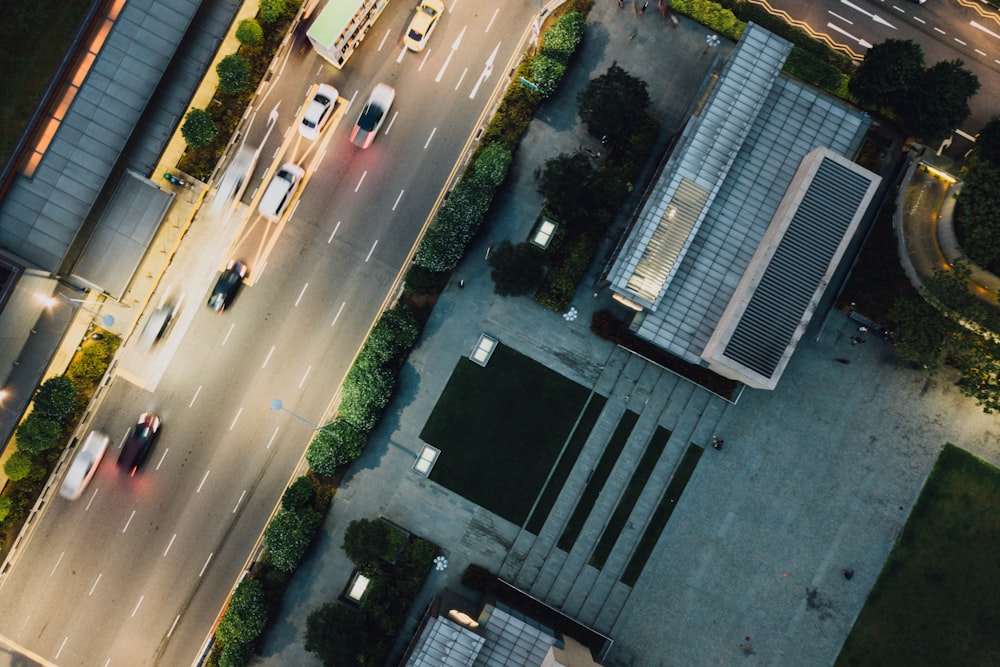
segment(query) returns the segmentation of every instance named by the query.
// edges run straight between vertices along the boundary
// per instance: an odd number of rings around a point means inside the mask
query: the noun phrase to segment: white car
[[[59,494],[69,500],[76,500],[81,496],[94,475],[108,447],[110,440],[106,434],[95,430],[89,433],[72,460],[67,473],[60,488]]]
[[[416,7],[416,12],[407,29],[404,41],[406,47],[415,52],[421,52],[425,47],[428,40],[445,8],[442,0],[424,0]]]
[[[321,83],[312,98],[308,103],[299,126],[299,134],[310,141],[317,138],[332,115],[339,94],[336,88],[325,83]]]
[[[394,100],[395,94],[394,88],[384,83],[379,83],[373,90],[367,102],[363,108],[351,135],[351,141],[360,148],[368,148],[383,123]]]
[[[263,216],[273,221],[277,221],[285,210],[297,185],[305,174],[304,169],[293,163],[285,163],[272,178],[259,203],[258,210]]]

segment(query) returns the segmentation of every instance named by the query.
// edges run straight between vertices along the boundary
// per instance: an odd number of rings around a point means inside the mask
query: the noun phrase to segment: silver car
[[[59,491],[60,495],[69,500],[76,500],[81,496],[93,477],[108,447],[110,440],[106,434],[95,430],[90,432],[73,458]]]

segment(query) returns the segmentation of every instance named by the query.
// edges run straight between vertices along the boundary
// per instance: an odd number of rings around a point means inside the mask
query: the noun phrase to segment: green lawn
[[[523,524],[585,403],[589,390],[506,346],[499,345],[485,369],[463,357],[457,364],[420,436],[422,440],[441,449],[441,454],[430,476],[432,480],[516,524]]]
[[[897,665],[936,667],[950,665],[967,667],[1000,665],[1000,564],[1000,470],[949,444],[941,454],[902,533],[851,632],[836,663],[837,667]]]
[[[3,19],[0,23],[0,41],[2,48],[0,55],[0,162],[5,160],[64,52],[67,48],[86,8],[90,4],[89,0],[32,0],[28,2],[4,3]]]

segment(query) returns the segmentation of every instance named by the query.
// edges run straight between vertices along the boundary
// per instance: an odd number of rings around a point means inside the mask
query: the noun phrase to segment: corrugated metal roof
[[[426,625],[411,656],[406,663],[407,667],[468,667],[474,663],[486,639],[467,628],[445,617],[435,616]]]
[[[824,286],[824,280],[832,271],[831,264],[847,241],[845,237],[878,181],[874,174],[851,168],[828,157],[821,157],[819,166],[800,201],[795,206],[791,219],[767,262],[759,281],[748,275],[756,284],[742,308],[737,325],[724,348],[724,356],[767,378],[773,377],[782,359],[788,355],[797,338],[796,334]]]
[[[168,4],[154,0],[128,0],[122,9],[32,178],[19,175],[0,204],[0,243],[31,263],[51,271],[58,270],[109,176],[200,5],[197,0],[175,0]]]

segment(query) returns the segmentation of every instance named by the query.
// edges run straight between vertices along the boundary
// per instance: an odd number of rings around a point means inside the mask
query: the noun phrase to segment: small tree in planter
[[[57,445],[62,435],[62,428],[59,422],[44,417],[37,412],[33,412],[16,428],[15,435],[17,447],[20,451],[35,454],[48,450]]]
[[[282,18],[286,10],[286,0],[260,0],[260,19],[265,24],[273,24]]]
[[[241,21],[238,25],[235,35],[241,45],[249,47],[255,47],[260,45],[263,41],[263,31],[259,23],[254,18],[248,18]]]
[[[209,113],[202,109],[192,109],[187,113],[181,132],[188,146],[193,149],[200,148],[209,144],[218,136],[218,128]]]
[[[249,64],[246,58],[237,52],[223,58],[217,66],[216,70],[219,77],[218,91],[222,93],[232,95],[242,92],[249,86],[250,78]]]
[[[44,417],[61,423],[75,411],[77,390],[71,379],[65,375],[60,375],[49,379],[43,383],[37,392],[33,400],[33,410]]]

